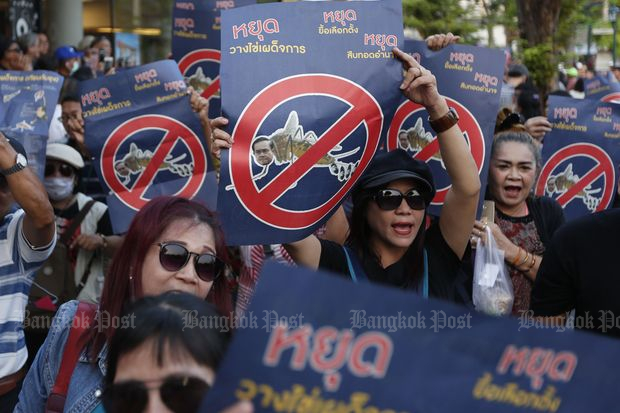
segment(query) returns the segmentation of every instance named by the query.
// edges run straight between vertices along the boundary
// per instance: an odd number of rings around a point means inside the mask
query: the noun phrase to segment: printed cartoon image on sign
[[[31,105],[27,104],[21,107],[22,112],[20,114],[21,120],[15,124],[15,126],[10,128],[10,130],[23,132],[26,131],[33,131],[36,123],[40,121],[47,121],[48,117],[46,113],[46,105],[45,90],[37,90],[34,94],[34,102],[33,102],[34,109]],[[8,103],[14,98],[21,94],[22,90],[17,90],[10,94],[3,96],[3,102]],[[27,86],[23,90],[33,90],[32,86]]]
[[[278,165],[291,165],[313,145],[319,140],[314,131],[304,132],[303,125],[300,124],[298,115],[296,111],[291,111],[283,128],[278,129],[268,136],[262,135],[255,138],[252,144],[254,162],[262,166],[262,170],[252,178],[255,182],[268,174],[270,165],[274,163]],[[341,182],[348,180],[359,164],[359,160],[355,162],[344,162],[339,160],[355,154],[359,151],[359,147],[343,153],[337,153],[343,149],[341,145],[336,145],[314,165],[318,167],[328,167],[331,174]]]
[[[551,175],[547,181],[546,192],[550,197],[557,193],[559,197],[580,181],[580,176],[573,174],[573,164],[569,163],[565,169],[565,170],[555,175]],[[581,199],[589,211],[595,212],[601,200],[592,195],[600,192],[602,188],[592,189],[591,184],[576,194],[575,198]]]
[[[132,142],[127,153],[118,161],[114,163],[115,172],[124,186],[129,184],[133,175],[139,176],[146,168],[155,154],[150,150],[142,150],[133,142]],[[183,153],[175,157],[170,152],[165,158],[158,168],[158,172],[166,170],[173,174],[183,177],[188,177],[193,174],[194,166],[194,162],[184,163],[179,163],[186,158],[187,154]]]
[[[204,74],[202,67],[198,67],[195,72],[195,73],[190,76],[184,76],[187,85],[193,87],[197,93],[202,95],[203,92],[208,89],[211,84],[216,80],[214,80]],[[219,98],[220,96],[220,90],[218,89],[211,96]]]
[[[413,127],[411,127],[405,130],[401,129],[398,134],[399,145],[402,149],[418,153],[432,143],[434,139],[433,134],[424,128],[421,116],[416,121]],[[442,167],[445,169],[440,151],[436,151],[428,160],[435,160],[441,162]],[[466,132],[463,133],[466,137]]]

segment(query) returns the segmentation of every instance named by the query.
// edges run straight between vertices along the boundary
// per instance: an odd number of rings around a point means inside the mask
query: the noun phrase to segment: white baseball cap
[[[46,156],[48,158],[58,160],[66,163],[72,166],[78,170],[84,167],[84,162],[79,152],[75,149],[68,145],[59,143],[51,143],[47,145]]]

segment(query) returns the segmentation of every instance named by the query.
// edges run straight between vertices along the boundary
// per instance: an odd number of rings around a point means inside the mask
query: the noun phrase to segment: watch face
[[[23,155],[20,153],[18,153],[16,159],[16,164],[18,164],[24,167],[26,167],[28,164],[27,158]]]

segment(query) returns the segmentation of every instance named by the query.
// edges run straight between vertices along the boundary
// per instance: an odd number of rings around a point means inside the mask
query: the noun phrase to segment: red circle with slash
[[[158,171],[158,167],[162,164],[179,139],[187,146],[194,162],[194,169],[193,173],[183,187],[173,195],[192,199],[198,192],[202,185],[207,170],[207,158],[200,140],[194,132],[182,123],[172,118],[161,115],[143,115],[129,120],[117,127],[106,140],[102,149],[100,165],[104,180],[107,185],[123,203],[134,210],[138,210],[149,201],[144,195],[152,183]],[[166,133],[155,150],[152,157],[132,187],[128,188],[120,181],[115,171],[115,165],[120,146],[135,134],[146,130],[161,131]]]
[[[470,149],[480,174],[483,167],[485,156],[485,143],[483,134],[479,124],[469,110],[458,102],[448,97],[445,97],[448,105],[456,110],[459,116],[459,126],[463,132],[467,133]],[[400,105],[395,114],[389,128],[387,138],[388,150],[393,150],[398,148],[398,134],[406,120],[415,115],[423,116],[428,116],[424,107],[408,100]],[[427,162],[439,151],[439,143],[435,135],[433,141],[428,145],[414,155],[414,158]],[[438,188],[432,204],[437,205],[442,205],[449,190],[450,184],[442,188]]]
[[[575,143],[567,146],[555,152],[549,159],[543,167],[537,184],[535,193],[540,196],[545,194],[545,189],[551,174],[559,164],[572,158],[576,158],[585,157],[594,161],[596,165],[580,178],[580,180],[556,199],[563,208],[576,197],[579,192],[598,179],[602,174],[605,182],[603,189],[603,194],[597,207],[596,212],[606,209],[612,201],[614,188],[614,167],[613,162],[607,153],[602,149],[595,145],[587,143]]]
[[[178,65],[180,72],[185,76],[189,68],[195,64],[203,62],[213,62],[219,65],[221,61],[221,53],[219,50],[211,49],[198,49],[187,54],[179,60]],[[208,87],[202,92],[201,96],[209,99],[215,95],[220,89],[220,77],[219,74]]]
[[[603,102],[616,103],[620,103],[620,92],[615,92],[605,96],[600,99]]]
[[[383,114],[378,103],[371,94],[359,85],[347,79],[327,74],[305,74],[282,79],[268,86],[256,95],[246,107],[239,118],[232,135],[235,143],[231,150],[229,161],[232,182],[239,200],[249,213],[262,222],[275,227],[289,230],[306,228],[314,224],[327,215],[344,197],[360,176],[372,158],[378,146],[383,123]],[[310,95],[333,97],[350,105],[350,109],[333,125],[302,155],[259,191],[253,180],[250,154],[252,138],[256,136],[260,126],[272,111],[281,104],[295,98]],[[309,172],[320,159],[357,129],[360,125],[364,125],[367,132],[366,145],[360,159],[360,163],[350,178],[328,201],[314,208],[302,211],[285,209],[275,205],[276,201],[295,183]]]

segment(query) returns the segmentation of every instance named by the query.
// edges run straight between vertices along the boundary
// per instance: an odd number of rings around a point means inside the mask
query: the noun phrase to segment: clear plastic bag
[[[504,251],[500,250],[496,243],[489,227],[486,227],[486,243],[478,242],[475,257],[473,288],[473,302],[476,310],[494,316],[503,316],[511,314],[514,299],[514,295],[511,278],[504,262]]]

